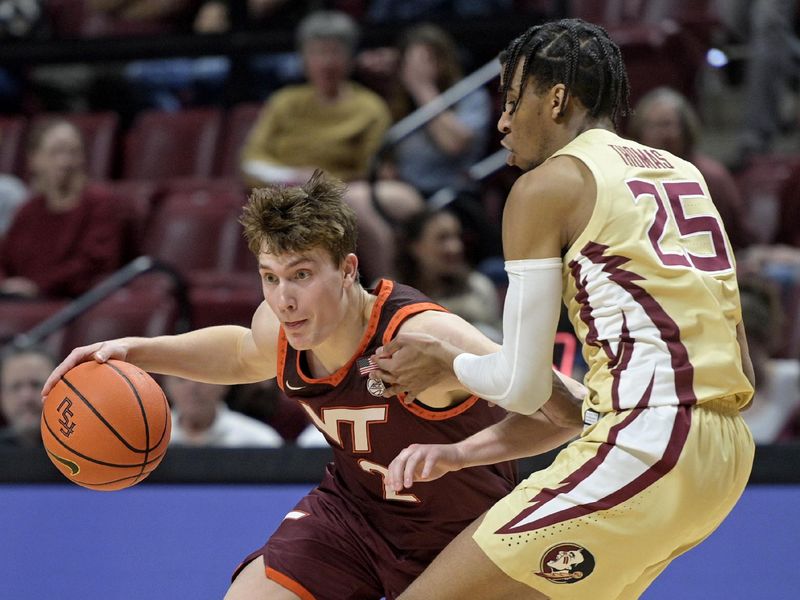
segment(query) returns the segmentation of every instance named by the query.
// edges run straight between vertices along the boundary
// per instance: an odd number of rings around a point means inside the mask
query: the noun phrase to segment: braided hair
[[[615,122],[618,117],[629,113],[629,82],[619,47],[613,42],[602,27],[577,19],[564,19],[532,27],[511,42],[505,51],[501,53],[500,60],[503,65],[502,100],[505,107],[510,84],[518,64],[522,59],[522,68],[519,98],[521,97],[530,74],[535,80],[537,93],[541,93],[559,83],[565,84],[565,97],[560,108],[560,115],[564,114],[568,97],[575,96],[587,108],[592,117],[608,116]],[[517,110],[515,105],[510,112]]]

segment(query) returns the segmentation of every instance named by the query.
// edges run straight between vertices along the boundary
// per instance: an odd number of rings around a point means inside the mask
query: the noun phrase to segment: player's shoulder
[[[424,310],[413,315],[404,320],[398,328],[398,333],[427,333],[435,336],[437,332],[448,330],[461,328],[468,324],[456,315],[444,310],[432,310]]]
[[[540,219],[546,219],[549,214],[558,221],[577,208],[588,198],[593,197],[596,186],[592,173],[580,160],[568,155],[560,155],[549,159],[534,169],[519,177],[510,191],[506,205],[506,214],[514,221],[519,218],[526,222],[525,216],[530,214],[530,210],[535,210]]]

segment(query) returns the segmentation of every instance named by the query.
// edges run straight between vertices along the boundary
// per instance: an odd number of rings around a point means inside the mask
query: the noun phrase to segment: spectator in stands
[[[307,180],[316,168],[321,168],[349,183],[348,201],[356,212],[359,224],[359,255],[363,277],[368,281],[392,274],[393,227],[383,214],[402,218],[422,207],[422,201],[415,189],[395,181],[378,182],[374,197],[381,206],[379,211],[374,206],[372,188],[364,182],[373,158],[391,121],[389,109],[381,97],[350,79],[359,33],[357,25],[347,14],[336,11],[317,11],[304,18],[297,29],[297,43],[303,58],[308,83],[286,87],[276,92],[268,99],[245,144],[242,153],[242,173],[251,184],[272,183],[297,183]]]
[[[346,14],[334,11],[319,11],[311,14],[302,21],[297,30],[297,42],[304,61],[308,83],[284,88],[275,93],[267,102],[242,151],[242,168],[245,175],[258,182],[280,182],[293,183],[306,180],[315,168],[321,168],[347,182],[367,176],[369,164],[391,120],[387,105],[378,95],[350,80],[353,54],[357,45],[359,33],[355,22]]]
[[[693,163],[704,177],[712,199],[721,216],[732,245],[734,249],[741,249],[753,242],[742,197],[730,172],[718,161],[697,149],[701,129],[698,116],[686,97],[671,88],[661,87],[648,92],[637,104],[630,122],[630,134],[636,140],[652,147],[661,148]]]
[[[429,297],[482,330],[488,337],[499,341],[501,337],[501,314],[497,291],[494,285],[486,276],[471,268],[465,259],[461,225],[456,215],[447,210],[433,210],[427,209],[409,219],[402,229],[397,267],[398,281],[419,289]]]
[[[446,187],[460,188],[463,184],[467,169],[485,155],[492,116],[491,100],[488,91],[481,86],[450,109],[446,110],[393,148],[393,156],[401,179],[414,184],[426,197]],[[395,121],[404,117],[414,110],[432,101],[463,78],[456,42],[440,27],[430,24],[422,24],[410,29],[403,35],[399,48],[398,76],[392,78],[397,85],[389,100]]]
[[[0,407],[6,426],[0,430],[0,446],[41,446],[40,422],[42,407],[41,389],[49,374],[58,362],[44,350],[37,348],[6,350],[0,359]]]
[[[172,407],[172,433],[170,443],[175,445],[231,447],[277,447],[283,444],[283,437],[272,428],[257,420],[231,410],[225,403],[223,399],[229,390],[229,386],[202,383],[171,376],[164,376],[164,389]]]
[[[84,145],[78,129],[66,120],[56,119],[44,122],[33,130],[28,139],[27,154],[32,196],[17,212],[0,246],[0,294],[24,297],[73,297],[85,292],[98,280],[108,275],[120,266],[120,242],[122,229],[113,197],[102,188],[88,182],[85,167]]]

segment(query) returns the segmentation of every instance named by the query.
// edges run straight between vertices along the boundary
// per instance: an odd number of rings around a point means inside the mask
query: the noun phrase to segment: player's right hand
[[[396,492],[400,492],[405,488],[410,488],[414,482],[423,482],[435,480],[449,472],[459,470],[464,467],[465,463],[458,444],[412,444],[401,451],[388,467],[387,485]]]
[[[128,345],[121,340],[112,340],[92,344],[85,346],[75,348],[70,353],[53,371],[45,382],[41,393],[43,399],[47,395],[61,378],[65,374],[74,367],[83,362],[94,360],[101,364],[111,359],[126,360],[128,349]]]

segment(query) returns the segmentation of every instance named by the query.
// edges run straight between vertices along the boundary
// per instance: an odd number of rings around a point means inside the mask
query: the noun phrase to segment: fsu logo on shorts
[[[543,555],[540,562],[540,570],[535,574],[557,584],[569,584],[578,582],[587,577],[593,572],[595,565],[595,558],[585,547],[572,543],[563,543],[551,547]]]

